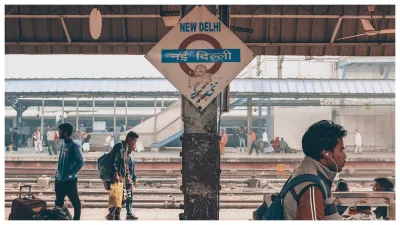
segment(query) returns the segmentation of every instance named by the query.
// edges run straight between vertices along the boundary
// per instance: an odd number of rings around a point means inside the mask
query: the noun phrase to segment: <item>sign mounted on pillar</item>
[[[255,56],[253,52],[226,26],[213,14],[204,6],[196,6],[155,45],[145,56],[148,61],[180,91],[197,109],[201,111],[205,109],[212,101],[252,60]]]

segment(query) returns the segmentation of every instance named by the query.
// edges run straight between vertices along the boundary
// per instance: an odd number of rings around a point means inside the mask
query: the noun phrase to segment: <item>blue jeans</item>
[[[132,204],[133,200],[132,195],[132,189],[128,190],[126,190],[127,197],[126,198],[126,209],[127,215],[132,215]]]

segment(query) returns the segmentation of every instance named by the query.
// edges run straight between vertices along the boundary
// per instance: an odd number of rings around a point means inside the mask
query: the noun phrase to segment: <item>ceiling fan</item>
[[[376,6],[368,6],[368,11],[369,11],[371,15],[371,19],[370,20],[364,19],[360,19],[362,25],[366,33],[350,36],[338,39],[336,40],[340,40],[347,39],[366,35],[368,36],[372,36],[380,34],[395,34],[395,29],[391,29],[375,30],[375,29],[373,25],[372,18],[372,14],[374,13],[375,7]]]

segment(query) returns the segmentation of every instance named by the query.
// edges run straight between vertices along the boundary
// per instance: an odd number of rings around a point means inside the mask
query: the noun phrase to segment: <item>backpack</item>
[[[52,209],[42,209],[39,214],[35,215],[33,219],[36,220],[71,220],[73,219],[69,211],[66,207],[57,207],[57,206]]]
[[[283,204],[283,200],[287,193],[288,192],[297,185],[306,182],[312,182],[316,183],[318,187],[322,190],[324,201],[328,195],[328,192],[320,177],[310,174],[304,174],[296,177],[291,180],[290,181],[290,177],[283,187],[279,194],[275,194],[271,196],[271,203],[269,206],[264,202],[257,210],[253,212],[253,220],[284,220],[283,208],[284,208]]]
[[[119,150],[116,146],[121,143],[123,147],[123,142],[118,142],[109,153],[106,153],[99,158],[97,163],[98,165],[98,171],[99,177],[102,181],[106,181],[107,182],[112,181],[113,177],[113,161],[114,157],[116,157],[115,151]]]
[[[112,153],[111,155],[112,150],[110,153],[106,153],[99,158],[98,159],[98,168],[99,178],[104,181],[111,181],[113,177],[113,173],[112,175],[113,170],[112,166],[113,160]]]

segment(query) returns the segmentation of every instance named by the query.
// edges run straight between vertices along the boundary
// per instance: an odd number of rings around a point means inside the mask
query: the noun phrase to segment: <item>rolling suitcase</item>
[[[35,197],[35,196],[31,194],[31,185],[25,185],[20,187],[20,197],[13,200],[11,208],[11,212],[9,216],[9,220],[33,220],[33,216],[39,213],[42,209],[46,209],[46,205],[47,206],[45,201]],[[22,196],[22,189],[25,188],[29,188],[29,192],[26,196]]]

